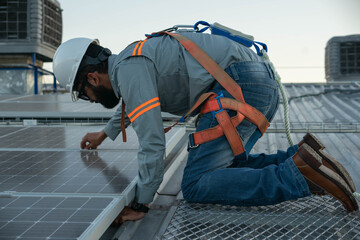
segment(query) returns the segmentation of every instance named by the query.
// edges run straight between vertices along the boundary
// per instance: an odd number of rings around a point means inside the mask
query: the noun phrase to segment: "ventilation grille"
[[[360,74],[360,41],[356,42],[349,42],[341,43],[340,46],[340,68],[341,74],[352,74],[357,73],[355,74]]]
[[[61,9],[56,5],[49,0],[44,0],[44,28],[43,41],[55,47],[57,47],[61,44],[62,34],[62,20]]]
[[[0,0],[0,40],[10,40],[25,39],[28,37],[27,30],[27,0]]]

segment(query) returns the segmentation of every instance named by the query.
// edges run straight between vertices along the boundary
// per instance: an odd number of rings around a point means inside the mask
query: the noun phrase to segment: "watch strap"
[[[135,202],[134,201],[131,205],[131,209],[135,210],[134,211],[147,213],[149,211],[149,207],[148,207],[143,204]]]

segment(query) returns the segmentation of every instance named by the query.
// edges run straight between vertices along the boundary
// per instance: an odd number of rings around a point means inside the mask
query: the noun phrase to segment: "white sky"
[[[63,41],[76,37],[98,38],[102,46],[107,47],[114,53],[118,53],[130,43],[136,40],[145,39],[144,34],[161,30],[179,24],[187,24],[191,25],[200,20],[208,21],[209,23],[218,22],[224,25],[254,36],[257,41],[265,42],[269,48],[269,56],[277,68],[284,82],[325,82],[324,59],[326,43],[331,37],[354,34],[360,34],[360,0],[258,0],[254,1],[234,0],[218,0],[196,1],[184,0],[180,1],[166,0],[154,0],[150,1],[140,0],[131,1],[117,0],[58,0],[63,10]]]

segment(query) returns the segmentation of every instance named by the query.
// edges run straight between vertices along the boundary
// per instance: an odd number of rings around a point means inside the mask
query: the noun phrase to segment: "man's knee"
[[[194,195],[195,197],[194,190],[194,184],[186,184],[188,185],[182,184],[181,188],[182,190],[183,197],[186,201],[191,202],[195,202],[195,200]]]

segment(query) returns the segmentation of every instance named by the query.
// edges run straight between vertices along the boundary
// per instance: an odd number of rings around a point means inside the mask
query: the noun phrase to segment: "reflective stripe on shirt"
[[[155,97],[155,98],[149,100],[135,108],[128,116],[131,122],[135,121],[136,117],[137,118],[146,112],[158,106],[160,106],[159,97]],[[140,110],[142,111],[139,111]]]

